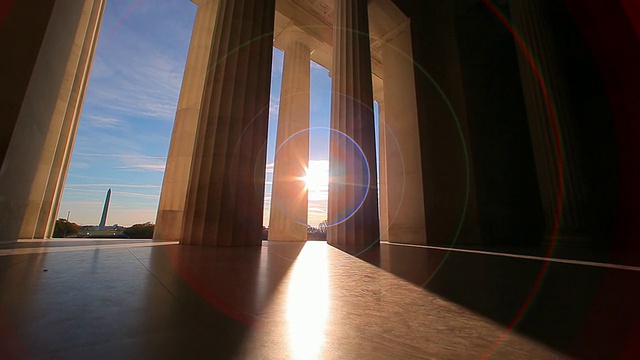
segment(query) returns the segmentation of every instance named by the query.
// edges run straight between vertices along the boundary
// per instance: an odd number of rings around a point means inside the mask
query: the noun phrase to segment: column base
[[[406,227],[407,228],[397,227],[393,227],[388,230],[388,234],[389,239],[387,241],[391,243],[405,244],[422,245],[427,245],[427,240],[425,230],[424,228]]]

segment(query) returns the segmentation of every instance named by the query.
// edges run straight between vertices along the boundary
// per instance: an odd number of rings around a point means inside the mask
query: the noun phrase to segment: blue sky
[[[70,211],[70,221],[82,224],[98,224],[107,189],[112,188],[111,206],[107,223],[127,226],[148,221],[155,222],[164,169],[196,8],[192,2],[185,0],[108,0],[106,8],[64,192],[58,216],[65,218]],[[311,93],[311,165],[318,174],[325,174],[328,167],[328,134],[331,82],[327,70],[312,62]],[[267,180],[265,206],[265,224],[268,220],[269,196],[272,166],[275,149],[275,131],[282,69],[283,53],[275,48],[271,91],[270,124],[267,158]],[[326,218],[326,186],[320,186],[310,194],[310,225],[315,225]]]

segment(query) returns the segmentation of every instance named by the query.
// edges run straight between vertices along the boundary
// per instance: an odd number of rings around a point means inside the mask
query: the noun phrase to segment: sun
[[[302,179],[305,184],[305,188],[310,192],[320,192],[327,186],[328,182],[328,169],[325,169],[324,166],[317,166],[316,162],[311,161],[308,168],[305,171],[305,175]]]

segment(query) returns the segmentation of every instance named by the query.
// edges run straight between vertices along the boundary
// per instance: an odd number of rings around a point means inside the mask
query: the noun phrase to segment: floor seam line
[[[640,267],[627,265],[616,264],[597,262],[557,258],[527,255],[494,252],[478,250],[453,248],[411,244],[403,244],[384,242],[384,244],[395,246],[399,246],[446,251],[484,255],[497,256],[515,258],[530,260],[544,261],[567,264],[588,266],[614,269],[640,272]]]
[[[152,272],[150,270],[133,252],[131,252],[130,248],[126,248],[129,253],[139,262],[141,266],[143,266],[150,275],[156,279],[167,292],[173,297],[176,302],[180,303],[180,302],[176,294],[173,293],[156,275]]]

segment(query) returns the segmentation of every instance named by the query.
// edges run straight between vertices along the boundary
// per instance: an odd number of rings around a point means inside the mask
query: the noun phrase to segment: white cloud
[[[161,185],[135,184],[128,184],[106,183],[84,183],[82,184],[67,184],[66,187],[71,188],[99,187],[102,188],[106,187],[119,188],[117,187],[134,188],[161,188]]]
[[[89,114],[91,115],[86,116],[86,120],[88,120],[88,124],[91,126],[102,129],[116,129],[121,128],[125,126],[126,122],[120,119],[108,116],[104,116],[93,114]]]
[[[165,169],[166,164],[141,164],[139,163],[134,165],[117,167],[117,168],[126,170],[139,171],[137,170],[144,171],[149,171],[147,170],[163,172]]]
[[[105,39],[99,45],[91,75],[91,81],[87,96],[87,105],[91,110],[99,109],[106,114],[119,114],[132,117],[145,117],[168,121],[173,121],[184,68],[184,54],[176,53],[175,46],[169,39],[148,33],[154,28],[149,25],[146,33],[138,28],[129,27],[125,24],[119,24],[104,35]]]
[[[114,195],[128,197],[135,197],[153,199],[159,199],[159,195],[155,194],[136,193],[132,192],[114,191]]]
[[[71,168],[84,169],[89,168],[90,166],[88,163],[84,162],[77,161],[73,161],[70,165]]]
[[[68,173],[68,175],[66,176],[70,177],[82,179],[86,179],[99,180],[106,181],[104,180],[111,181],[118,181],[117,179],[109,178],[105,177],[93,176],[82,175],[74,173]]]
[[[88,127],[83,130],[82,135],[79,135],[76,140],[76,144],[73,155],[72,163],[77,156],[95,156],[112,157],[119,154],[133,153],[138,154],[144,151],[149,151],[137,137],[124,134],[120,131],[109,132],[102,130],[98,130]],[[145,140],[150,137],[145,135]]]
[[[269,110],[269,118],[270,120],[274,120],[278,118],[279,114],[279,107],[280,99],[279,95],[277,96],[272,95],[270,99]]]
[[[103,203],[99,201],[68,201],[64,204],[68,206],[81,207],[87,207],[92,208],[96,206],[101,206]]]
[[[150,155],[132,154],[115,154],[95,153],[74,153],[74,155],[84,156],[95,157],[104,157],[127,158],[137,158],[158,159],[166,159],[166,156],[154,156]]]
[[[265,170],[267,174],[273,174],[274,164],[275,163],[271,162],[266,164]]]
[[[133,153],[114,154],[100,153],[87,153],[79,152],[73,154],[77,156],[88,158],[100,157],[113,158],[117,160],[120,165],[113,166],[113,168],[126,170],[157,171],[161,172],[165,170],[167,156],[156,156]]]
[[[81,188],[77,188],[73,186],[67,185],[66,187],[65,185],[64,195],[67,196],[71,195],[75,193],[96,193],[105,194],[106,190],[89,189]]]

